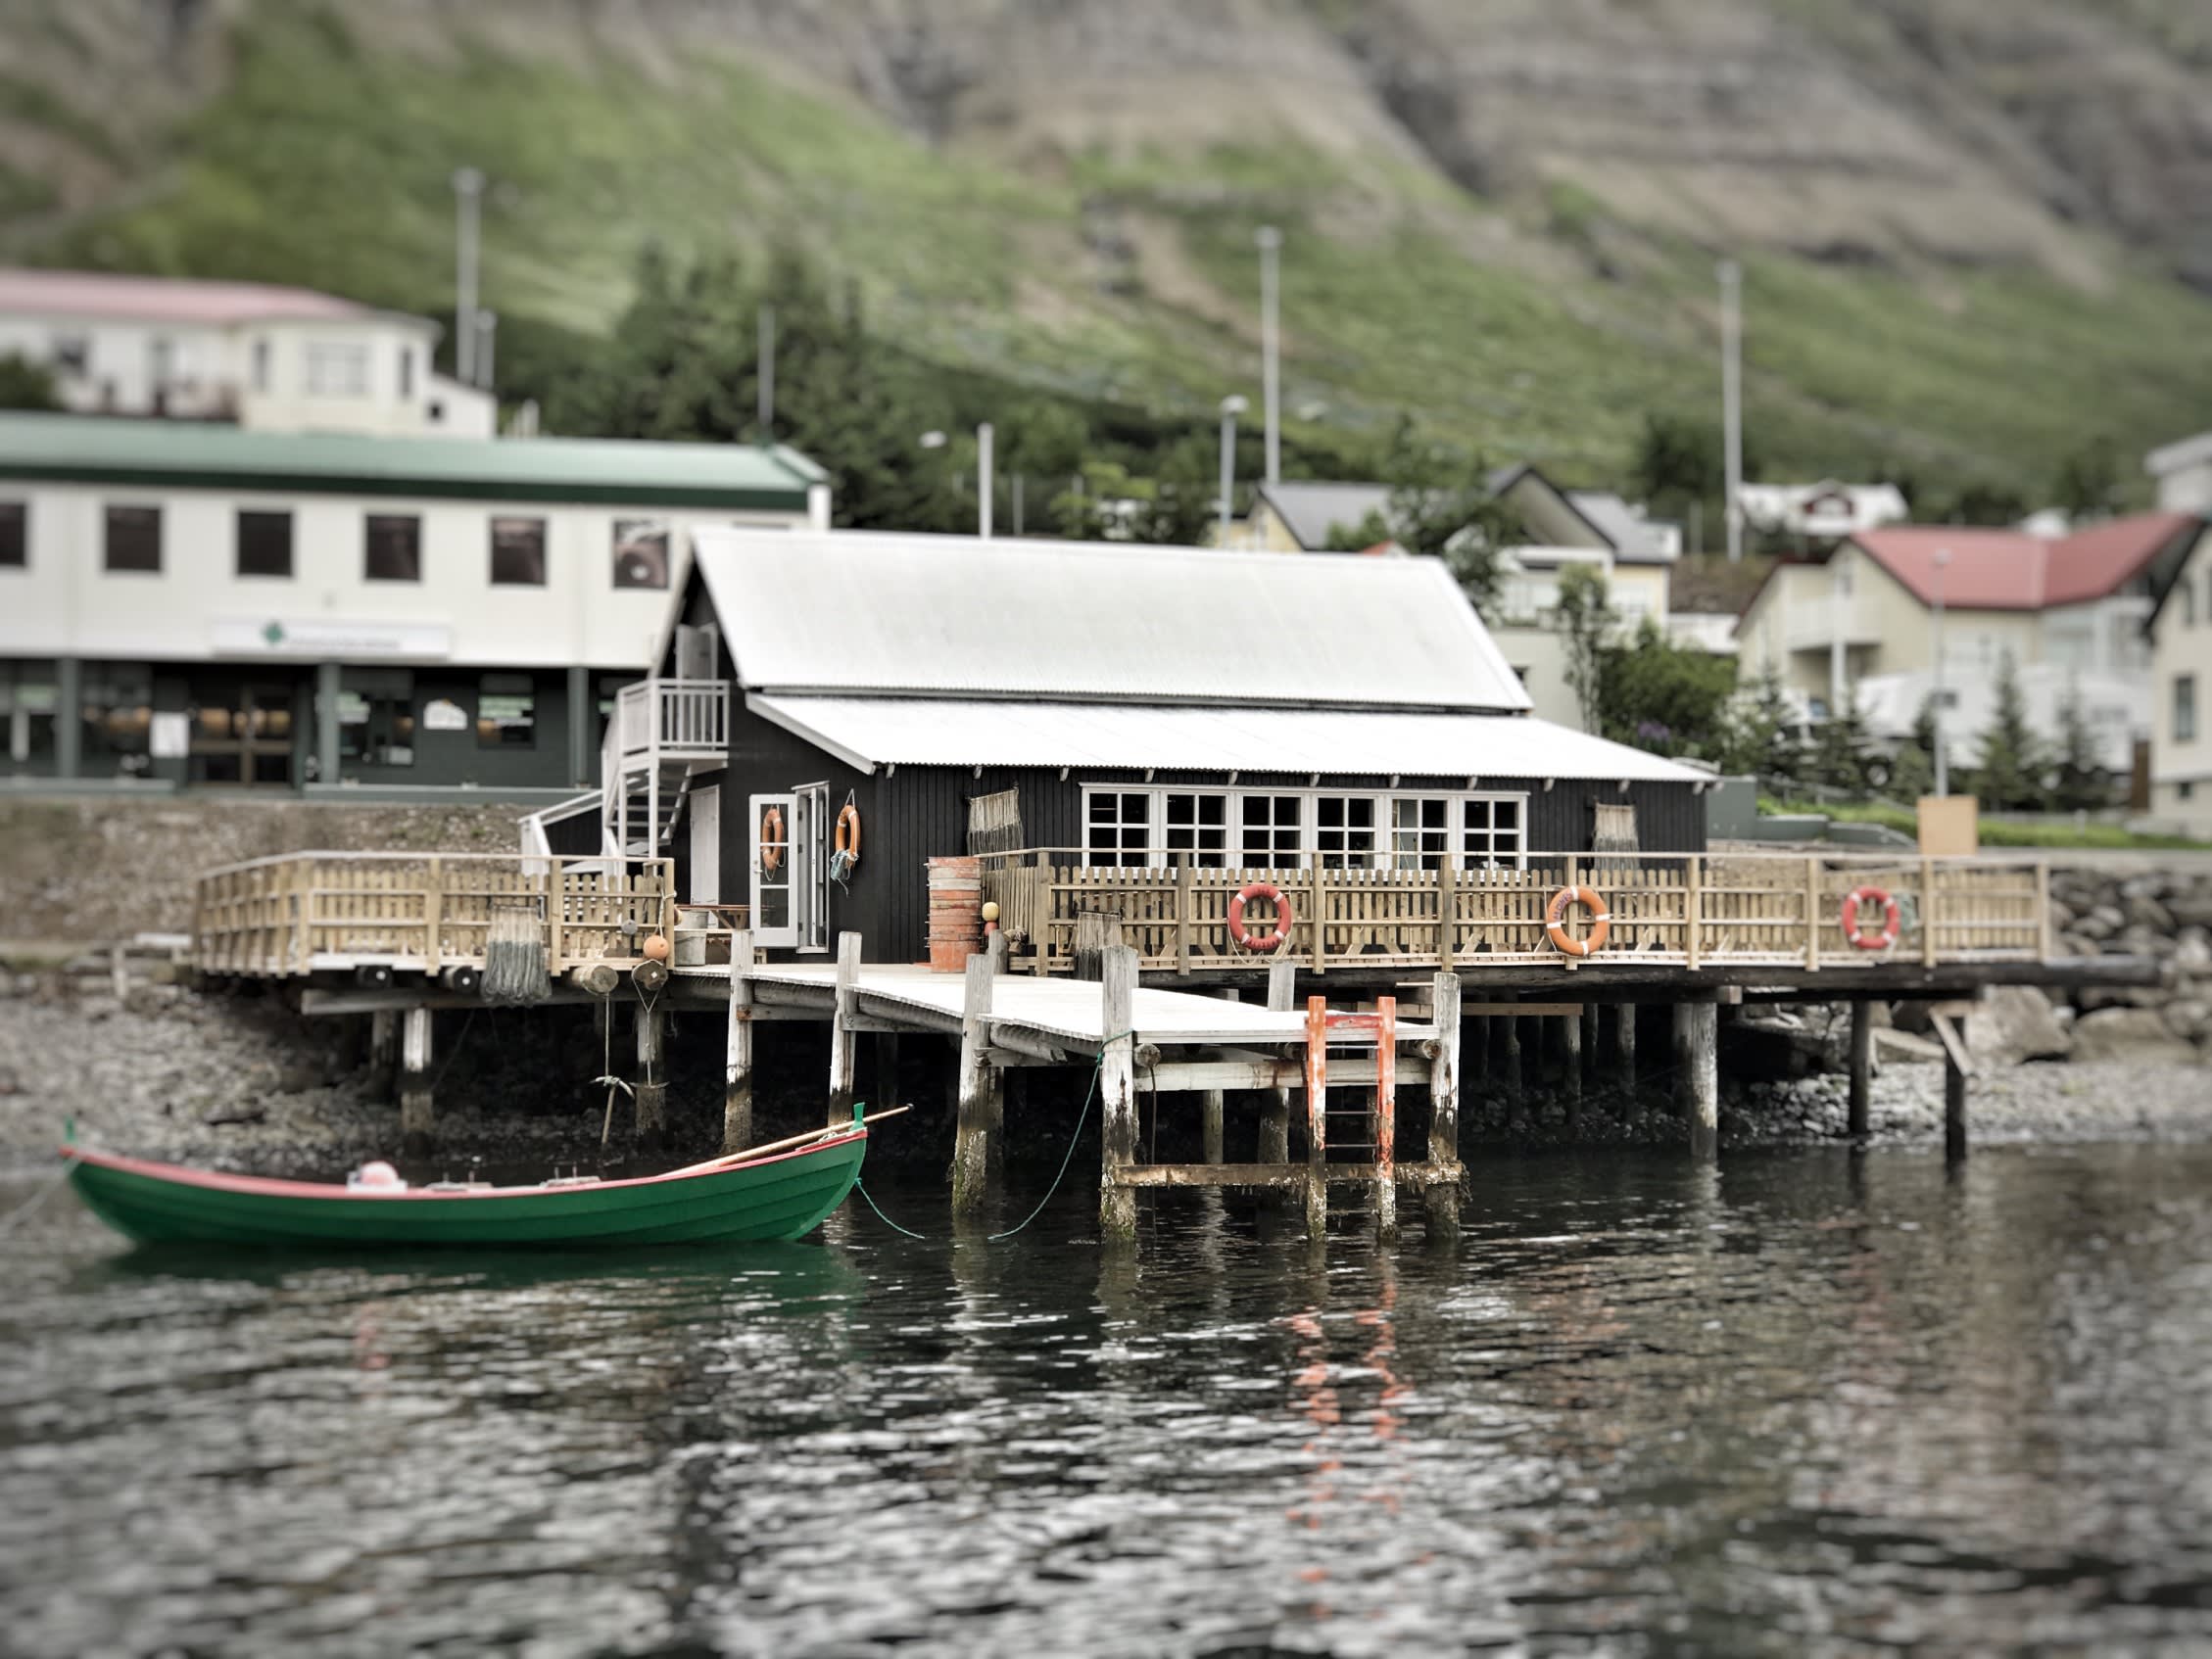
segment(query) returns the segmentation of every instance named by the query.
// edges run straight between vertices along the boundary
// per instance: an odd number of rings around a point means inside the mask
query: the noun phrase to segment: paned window
[[[491,521],[491,584],[498,586],[544,586],[546,582],[546,519],[535,517],[494,517]]]
[[[150,735],[152,713],[151,670],[143,665],[87,663],[81,673],[80,760],[86,776],[145,777],[151,772]]]
[[[414,582],[420,581],[420,520],[412,515],[371,514],[365,519],[364,573],[368,581]]]
[[[1178,854],[1189,853],[1192,866],[1200,868],[1223,868],[1226,863],[1227,836],[1227,796],[1214,793],[1171,792],[1165,796],[1165,845],[1173,865]]]
[[[2190,673],[2175,676],[2173,684],[2173,701],[2172,718],[2173,737],[2176,742],[2192,742],[2196,735],[2197,716],[2194,676]]]
[[[1322,868],[1371,868],[1376,847],[1375,802],[1371,796],[1320,796],[1316,801],[1316,851]]]
[[[1392,867],[1401,870],[1440,870],[1451,849],[1452,803],[1446,799],[1398,797],[1392,800]]]
[[[1477,797],[1464,801],[1463,867],[1470,869],[1519,864],[1525,852],[1523,799],[1516,797]]]
[[[1291,869],[1303,865],[1304,797],[1293,794],[1245,794],[1241,799],[1240,864],[1248,868]]]
[[[1151,792],[1100,790],[1088,793],[1085,831],[1085,856],[1092,865],[1116,867],[1144,866],[1149,860]]]
[[[289,511],[260,510],[240,510],[236,517],[236,574],[241,577],[289,578],[293,573],[293,518]]]
[[[306,348],[305,364],[306,391],[311,397],[364,398],[369,390],[369,355],[367,347],[361,343],[323,341],[309,343]]]
[[[159,506],[109,505],[105,510],[105,567],[108,572],[158,573],[162,570],[162,510]]]
[[[526,674],[487,674],[481,678],[476,723],[479,748],[533,747],[535,740],[535,689],[533,678]]]
[[[338,706],[341,760],[359,767],[406,768],[414,765],[416,721],[412,673],[408,669],[351,668],[343,671]]]

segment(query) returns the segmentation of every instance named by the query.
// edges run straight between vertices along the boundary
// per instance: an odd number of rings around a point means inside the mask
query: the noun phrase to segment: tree
[[[1606,728],[1602,703],[1604,653],[1619,620],[1611,602],[1605,578],[1585,563],[1571,563],[1561,572],[1555,613],[1565,655],[1567,686],[1576,698],[1585,730],[1598,734]]]
[[[47,365],[33,361],[17,353],[0,356],[0,409],[31,411],[53,411],[62,408],[53,373]]]
[[[1910,802],[1932,792],[1934,784],[1934,755],[1937,738],[1937,712],[1932,694],[1923,700],[1915,716],[1908,735],[1891,758],[1886,791],[1892,798]]]
[[[1725,732],[1728,705],[1736,690],[1736,660],[1685,646],[1668,638],[1653,619],[1646,617],[1631,640],[1610,643],[1603,652],[1600,695],[1602,735],[1669,755],[1690,755],[1718,760],[1726,748]]]
[[[2099,741],[2088,718],[2078,687],[2073,687],[2060,704],[2057,712],[2058,726],[2052,805],[2063,811],[2095,811],[2111,804],[2112,791]]]
[[[1516,515],[1491,493],[1481,459],[1422,442],[1408,417],[1401,416],[1391,439],[1374,463],[1375,474],[1390,487],[1385,507],[1354,526],[1335,526],[1326,545],[1333,550],[1360,550],[1383,541],[1395,541],[1410,553],[1443,558],[1477,610],[1494,611],[1498,590],[1497,550],[1516,533]]]
[[[1981,735],[1977,788],[1984,805],[1991,810],[2033,810],[2044,805],[2043,745],[2030,727],[2011,652],[2002,655],[1995,682],[1996,707],[1990,727]]]
[[[2109,438],[2094,438],[2062,461],[2053,488],[2053,502],[2074,519],[2109,516],[2116,509],[2120,488],[2120,467],[2114,448]]]
[[[1867,784],[1869,738],[1854,689],[1847,687],[1843,709],[1831,713],[1819,732],[1809,763],[1812,780],[1831,788],[1862,794]]]
[[[1632,476],[1634,488],[1656,514],[1678,518],[1686,517],[1690,501],[1702,502],[1708,525],[1724,526],[1726,472],[1724,435],[1719,421],[1659,412],[1647,413]],[[1743,460],[1745,478],[1758,478],[1761,468],[1754,435],[1746,434]]]
[[[1724,771],[1786,782],[1797,782],[1803,767],[1803,746],[1796,733],[1797,714],[1777,670],[1770,662],[1744,692],[1739,694],[1723,720],[1719,763]]]

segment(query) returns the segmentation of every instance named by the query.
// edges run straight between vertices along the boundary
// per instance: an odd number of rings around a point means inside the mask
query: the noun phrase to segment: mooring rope
[[[592,1081],[607,1085],[607,1094],[602,1122],[601,1152],[607,1149],[610,1140],[612,1116],[618,1090],[636,1097],[631,1085],[613,1073],[611,1058],[612,1013],[612,993],[601,994],[602,1012],[602,1074]]]
[[[986,1242],[998,1242],[1014,1237],[1032,1224],[1055,1197],[1064,1179],[1082,1136],[1102,1070],[1105,1051],[1115,1041],[1137,1034],[1131,1030],[1106,1038],[1094,1057],[1093,1069],[1079,1117],[1058,1169],[1044,1196],[1025,1218],[1013,1227],[986,1237]],[[930,1237],[905,1227],[884,1212],[856,1175],[854,1186],[877,1216],[903,1236],[923,1242],[933,1242]]]
[[[0,1219],[0,1236],[5,1236],[19,1223],[36,1209],[67,1181],[74,1165],[72,1161],[65,1159],[60,1167],[50,1175],[43,1186],[30,1198]]]

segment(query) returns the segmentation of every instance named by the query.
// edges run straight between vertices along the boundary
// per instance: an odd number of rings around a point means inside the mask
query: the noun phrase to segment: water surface
[[[12,1279],[0,1349],[0,1648],[28,1655],[170,1652],[916,1653],[1806,1653],[2212,1650],[2212,1149],[1987,1150],[1955,1175],[1926,1151],[1748,1155],[1704,1171],[1671,1155],[1552,1156],[1485,1165],[1455,1250],[1334,1239],[1320,1253],[1200,1194],[1162,1204],[1135,1259],[1100,1252],[1086,1202],[1065,1199],[1011,1245],[913,1243],[861,1211],[805,1244],[593,1261],[553,1257],[313,1260],[124,1251],[64,1193],[2,1240]],[[879,1191],[901,1220],[941,1233],[941,1188]]]

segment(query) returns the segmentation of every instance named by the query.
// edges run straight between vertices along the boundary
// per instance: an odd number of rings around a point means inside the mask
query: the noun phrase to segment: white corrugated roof
[[[1126,700],[1524,710],[1530,700],[1445,566],[1434,558],[1377,559],[1323,553],[1296,557],[1208,549],[850,532],[801,533],[701,528],[694,534],[695,556],[745,688],[757,690]]]
[[[798,696],[752,692],[745,698],[749,710],[855,765],[1050,766],[1299,774],[1355,774],[1455,779],[1552,778],[1642,782],[1698,782],[1707,775],[1658,756],[1526,716],[1062,702],[1011,703],[986,699]]]

